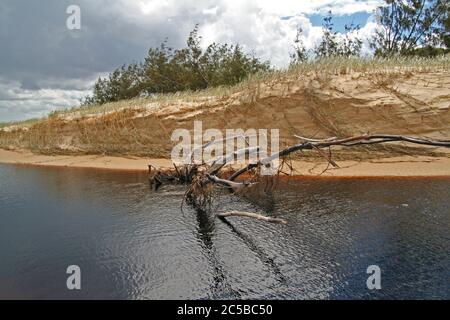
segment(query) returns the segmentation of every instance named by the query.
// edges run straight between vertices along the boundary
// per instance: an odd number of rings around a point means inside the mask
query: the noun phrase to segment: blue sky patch
[[[341,33],[345,32],[345,25],[348,24],[354,23],[355,26],[359,24],[362,28],[367,22],[367,21],[373,14],[365,12],[358,12],[353,14],[339,15],[333,15],[334,30]],[[305,15],[311,22],[312,26],[322,26],[323,19],[327,14],[322,14],[316,13],[318,14],[309,14]],[[291,16],[286,16],[281,18],[283,20],[287,20],[291,18]]]

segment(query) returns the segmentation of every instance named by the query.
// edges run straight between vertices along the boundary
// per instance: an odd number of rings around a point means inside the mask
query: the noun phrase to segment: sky
[[[344,32],[344,25],[352,22],[361,26],[359,36],[364,39],[363,52],[370,55],[368,41],[376,26],[373,16],[374,9],[381,4],[382,0],[285,0],[189,0],[185,1],[165,0],[43,0],[36,1],[22,0],[1,0],[0,5],[0,122],[12,121],[44,116],[53,110],[77,106],[80,100],[91,92],[95,80],[125,63],[142,61],[151,47],[157,46],[167,38],[170,45],[175,48],[183,46],[189,33],[198,22],[203,47],[213,42],[239,43],[248,52],[270,61],[274,67],[285,67],[289,62],[289,53],[293,51],[293,42],[298,26],[303,29],[303,41],[308,50],[313,48],[321,38],[321,25],[323,17],[332,9],[336,31]],[[69,30],[65,21],[71,16],[66,11],[71,4],[80,7],[80,29]]]

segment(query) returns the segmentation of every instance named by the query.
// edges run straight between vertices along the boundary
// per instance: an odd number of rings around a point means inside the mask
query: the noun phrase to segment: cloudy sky
[[[343,31],[345,23],[354,22],[361,25],[360,35],[365,39],[374,31],[373,11],[382,0],[274,0],[220,0],[216,1],[202,0],[175,1],[169,0],[1,0],[0,7],[0,122],[45,116],[52,110],[79,105],[79,99],[89,94],[95,79],[105,74],[124,63],[143,60],[149,47],[158,45],[168,36],[170,46],[181,47],[194,24],[199,23],[204,46],[214,41],[240,43],[247,52],[253,52],[264,59],[269,59],[274,66],[283,67],[288,63],[297,26],[304,30],[304,44],[311,49],[321,37],[321,20],[329,10],[333,11],[336,30]],[[69,30],[65,23],[69,16],[66,11],[69,5],[78,5],[81,11],[81,30]],[[366,42],[363,51],[370,52]]]

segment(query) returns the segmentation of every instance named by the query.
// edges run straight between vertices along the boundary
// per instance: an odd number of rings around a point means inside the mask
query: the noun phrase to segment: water
[[[310,180],[280,183],[272,195],[264,195],[263,190],[254,190],[251,202],[225,193],[220,198],[219,210],[248,210],[282,217],[288,220],[288,225],[276,225],[245,218],[231,217],[226,222],[199,214],[185,206],[184,214],[179,210],[184,187],[174,185],[165,186],[157,192],[150,191],[144,174],[73,169],[41,168],[0,165],[0,298],[41,299],[62,298],[103,299],[206,299],[211,298],[308,299],[450,298],[450,179],[384,179]],[[77,264],[81,268],[82,290],[69,292],[66,287],[66,267]],[[381,290],[368,290],[366,285],[368,265],[378,265],[381,269]]]

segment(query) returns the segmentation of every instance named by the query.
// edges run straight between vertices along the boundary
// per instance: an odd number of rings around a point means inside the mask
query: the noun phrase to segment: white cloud
[[[358,31],[358,35],[363,41],[362,49],[362,53],[367,55],[368,54],[372,52],[372,50],[370,46],[371,40],[371,39],[375,33],[378,27],[377,23],[372,19],[369,18],[369,21]]]
[[[238,13],[245,13],[251,11],[262,11],[262,13],[274,14],[280,16],[284,16],[302,14],[325,13],[331,9],[335,15],[352,14],[358,12],[365,12],[370,13],[384,1],[380,0],[316,0],[312,1],[282,0],[275,1],[271,0],[220,0],[216,1],[200,0],[189,0],[181,2],[177,0],[142,0],[138,1],[122,0],[115,3],[116,8],[125,9],[124,13],[128,14],[135,11],[153,15],[166,17],[183,15],[189,10],[193,12],[198,10],[207,14],[209,10],[223,9],[236,11]]]
[[[45,89],[33,90],[23,89],[20,83],[16,81],[6,81],[0,79],[0,121],[9,121],[27,118],[41,117],[47,115],[50,111],[78,105],[80,99],[90,93],[90,90],[75,90],[53,89]]]
[[[377,0],[369,0],[365,1],[351,0],[324,0],[304,1],[280,0],[276,1],[268,0],[253,1],[257,2],[262,9],[266,12],[282,15],[295,15],[301,13],[305,14],[320,13],[325,13],[332,10],[335,15],[351,14],[364,11],[369,13],[383,1]]]
[[[257,0],[244,2],[238,1],[222,1],[217,5],[218,9],[214,20],[206,21],[201,24],[200,32],[203,37],[203,45],[205,46],[213,42],[221,42],[240,43],[248,51],[253,51],[258,56],[271,61],[276,67],[285,67],[289,62],[289,52],[293,50],[292,44],[296,34],[297,27],[301,27],[303,31],[303,43],[307,49],[313,49],[322,36],[322,28],[318,26],[313,26],[305,14],[322,12],[326,13],[332,4],[333,14],[352,14],[358,12],[371,12],[379,5],[381,1],[357,1],[351,0],[331,1],[327,0],[311,1],[281,1]],[[370,23],[360,30],[359,35],[364,39],[363,52],[368,53],[369,49],[366,38],[373,29],[376,24]],[[282,17],[291,17],[283,20]]]
[[[197,22],[201,25],[200,32],[203,37],[203,43],[204,47],[213,42],[221,42],[240,43],[247,51],[253,51],[258,55],[270,60],[277,66],[285,66],[289,60],[288,51],[292,49],[292,44],[298,25],[305,31],[303,40],[307,48],[311,50],[321,37],[321,27],[313,26],[306,15],[319,13],[324,14],[332,9],[333,15],[348,15],[360,12],[372,13],[383,1],[379,0],[316,0],[312,1],[276,0],[220,0],[216,1],[202,0],[189,0],[181,2],[176,0],[143,0],[137,1],[123,0],[116,2],[114,11],[119,12],[134,21],[140,21],[145,24],[150,18],[167,24],[163,27],[170,31],[172,27],[166,23],[184,21],[173,25],[183,39]],[[373,29],[373,23],[360,31],[361,36]],[[290,17],[290,19],[281,19],[284,17]],[[364,50],[368,49],[364,45]]]
[[[240,43],[246,51],[252,51],[258,56],[266,60],[270,60],[273,64],[280,67],[286,66],[289,61],[289,53],[292,49],[293,41],[296,34],[297,27],[301,27],[304,33],[303,40],[307,48],[312,48],[321,36],[321,28],[312,26],[311,22],[304,16],[296,16],[284,21],[278,15],[256,11],[244,13],[230,10],[224,12],[218,20],[201,26],[200,33],[203,35],[204,45],[214,42],[227,42],[231,43],[236,42]],[[245,29],[240,25],[245,21]]]
[[[210,8],[204,9],[203,8],[202,13],[206,15],[216,15],[219,8],[218,6],[215,6]]]

